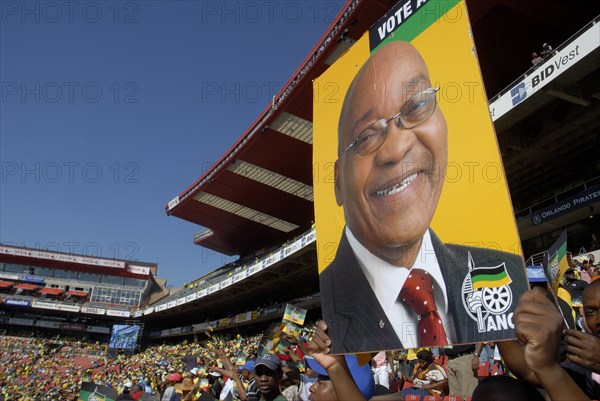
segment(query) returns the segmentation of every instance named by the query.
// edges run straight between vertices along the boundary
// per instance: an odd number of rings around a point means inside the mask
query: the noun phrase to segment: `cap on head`
[[[182,380],[182,375],[179,373],[173,373],[167,377],[168,380],[174,382],[181,382]]]
[[[254,369],[258,368],[258,366],[263,365],[273,371],[281,369],[281,362],[277,356],[273,354],[263,354],[256,359]]]
[[[254,372],[255,366],[255,361],[253,360],[249,360],[243,365],[238,367],[238,370],[247,370],[253,372]]]

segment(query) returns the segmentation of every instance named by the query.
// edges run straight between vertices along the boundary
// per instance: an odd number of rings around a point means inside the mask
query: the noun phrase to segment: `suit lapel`
[[[343,326],[338,327],[340,337],[344,339],[344,347],[352,352],[361,352],[403,348],[397,336],[383,309],[379,303],[350,246],[344,232],[333,264],[337,267],[333,272],[333,287],[335,303],[334,307],[337,313],[345,317],[345,321]]]

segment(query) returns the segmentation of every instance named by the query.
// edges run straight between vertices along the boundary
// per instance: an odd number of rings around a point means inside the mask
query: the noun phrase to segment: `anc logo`
[[[462,287],[463,304],[470,317],[478,322],[478,332],[487,332],[485,323],[490,315],[501,315],[508,311],[512,304],[512,292],[509,285],[512,281],[508,273],[504,262],[497,266],[493,267],[475,267],[475,264],[470,253],[468,253],[468,264],[469,272],[464,279]]]

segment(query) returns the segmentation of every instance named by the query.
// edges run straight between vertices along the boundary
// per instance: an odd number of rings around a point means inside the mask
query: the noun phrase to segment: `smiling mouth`
[[[399,183],[391,187],[379,190],[375,192],[375,195],[379,197],[384,196],[388,196],[396,194],[402,191],[410,185],[417,177],[418,173],[414,173],[404,179]]]

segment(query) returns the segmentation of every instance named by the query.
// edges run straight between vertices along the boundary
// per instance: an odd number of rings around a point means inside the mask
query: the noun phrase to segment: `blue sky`
[[[109,257],[126,258],[159,263],[159,275],[176,287],[231,260],[193,244],[192,237],[200,227],[165,214],[164,205],[199,177],[244,132],[301,63],[341,7],[344,1],[72,1],[0,1],[0,73],[1,89],[0,118],[0,243]]]

